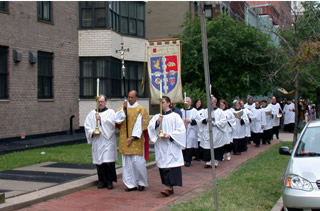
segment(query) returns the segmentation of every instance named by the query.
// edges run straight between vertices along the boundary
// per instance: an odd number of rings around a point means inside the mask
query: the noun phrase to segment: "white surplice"
[[[233,139],[241,139],[245,137],[246,137],[246,125],[249,125],[249,120],[247,115],[244,111],[244,109],[240,109],[239,111],[234,110],[236,109],[230,108],[231,112],[236,113],[243,111],[241,118],[240,116],[240,119],[236,118],[235,117],[236,125],[236,126],[234,130],[233,131],[232,135]],[[244,124],[241,125],[241,119],[242,119],[244,123]]]
[[[197,128],[201,119],[200,115],[199,115],[197,110],[193,108],[190,109],[190,108],[185,111],[184,109],[181,109],[182,115],[182,120],[184,121],[185,119],[194,120],[198,124],[194,125],[190,125],[192,124],[190,123],[187,124],[186,133],[186,144],[185,148],[189,148],[187,149],[194,148],[198,148],[198,141],[197,143],[198,137],[198,130]],[[186,114],[186,118],[185,116]]]
[[[226,144],[225,142],[227,130],[227,121],[226,117],[224,113],[220,108],[216,108],[216,109],[211,111],[211,116],[213,121],[210,123],[213,124],[212,130],[213,142],[214,148],[218,148],[223,146]],[[208,127],[209,121],[206,125],[201,122],[205,119],[208,120],[208,112],[207,108],[203,114],[203,117],[199,125],[201,128],[203,132],[203,138],[200,143],[200,146],[205,149],[210,149],[209,126]]]
[[[277,115],[279,115],[283,112],[282,111],[279,103],[273,104],[271,104],[273,103],[269,104],[272,110],[273,118],[273,126],[279,126],[280,124],[280,117]]]
[[[123,172],[122,177],[123,183],[129,188],[133,188],[137,186],[138,185],[146,187],[148,186],[147,181],[147,175],[146,162],[144,156],[145,155],[122,155],[122,168]],[[142,134],[142,116],[143,115],[139,114],[135,123],[134,127],[132,131],[132,136],[140,138]],[[116,120],[115,120],[117,124],[121,124],[125,119],[126,115],[123,109],[117,112],[116,113]],[[138,106],[138,102],[136,102],[132,105],[131,106],[128,102],[128,108],[134,108]]]
[[[265,114],[266,124],[263,130],[268,130],[273,128],[273,120],[272,109],[270,105],[267,105],[267,106],[263,108],[262,106],[262,108]]]
[[[234,129],[235,131],[236,125],[236,119],[231,110],[229,109],[227,109],[223,111],[226,117],[228,125],[227,123],[227,132],[225,136],[225,143],[228,144],[229,144],[234,141],[233,140],[232,133]]]
[[[171,139],[161,138],[158,137],[160,127],[155,128],[157,119],[159,118],[159,114],[153,116],[149,123],[148,127],[148,131],[150,139],[154,144],[155,152],[155,159],[159,168],[170,168],[182,166],[184,165],[184,160],[182,152],[185,146],[186,142],[186,131],[184,123],[178,114],[172,111],[170,114],[163,115],[162,126],[163,133],[169,134],[173,141],[169,140]]]
[[[283,113],[284,111],[284,124],[286,125],[291,123],[295,123],[295,107],[294,103],[289,103],[291,104],[286,104],[284,107]]]
[[[111,109],[106,109],[108,110],[99,113],[101,120],[98,124],[99,129],[101,132],[101,134],[96,136],[91,136],[96,127],[96,112],[97,111],[93,110],[88,114],[84,123],[84,126],[87,139],[87,143],[92,144],[92,155],[93,163],[99,165],[103,163],[110,162],[115,162],[117,159],[117,148],[115,132],[115,112]]]
[[[245,124],[246,135],[244,136],[248,137],[251,137],[251,128],[252,120],[253,122],[255,118],[256,118],[253,113],[252,110],[252,106],[248,106],[248,107],[243,109],[244,113],[248,116],[248,120],[250,117],[249,123],[247,124]],[[251,123],[250,121],[251,119]]]
[[[202,138],[203,134],[202,127],[200,127],[198,126],[202,123],[200,122],[198,125],[197,129],[198,131],[197,130],[198,136],[198,140],[196,141],[200,142]],[[201,108],[203,109],[197,110],[201,120],[202,119],[203,119],[204,114],[205,110],[206,109]]]
[[[255,108],[253,110],[252,108],[253,115],[254,113],[255,118],[251,123],[251,131],[254,133],[263,133],[263,129],[262,126],[264,127],[266,124],[266,116],[264,110],[265,109],[258,108],[260,109]]]

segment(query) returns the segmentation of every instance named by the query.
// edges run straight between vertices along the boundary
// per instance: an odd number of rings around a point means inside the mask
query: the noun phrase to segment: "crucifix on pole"
[[[126,102],[126,94],[125,77],[125,70],[126,68],[124,62],[124,54],[125,52],[129,52],[129,48],[125,49],[124,48],[123,46],[124,44],[125,43],[121,43],[121,47],[120,49],[115,51],[116,53],[120,53],[121,65],[122,63],[121,68],[122,72],[123,88],[124,99]],[[128,123],[127,110],[126,108],[124,109],[126,116],[126,133],[128,139]]]

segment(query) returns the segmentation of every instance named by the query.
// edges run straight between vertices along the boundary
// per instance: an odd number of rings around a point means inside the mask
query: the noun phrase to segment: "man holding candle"
[[[138,97],[136,92],[137,91],[133,90],[128,93],[128,98],[129,104],[126,100],[121,107],[119,107],[116,113],[116,123],[120,125],[119,151],[122,155],[122,166],[123,172],[122,176],[123,182],[126,186],[125,192],[137,190],[142,191],[148,186],[147,181],[146,158],[142,155],[149,156],[144,151],[148,150],[148,146],[144,146],[144,143],[148,143],[147,128],[150,118],[145,108],[137,102]],[[144,136],[141,135],[144,131]]]
[[[151,140],[155,145],[155,152],[157,165],[159,169],[160,174],[162,183],[164,185],[164,189],[160,192],[165,196],[168,196],[174,193],[173,186],[182,186],[182,175],[181,168],[184,164],[182,150],[185,146],[186,140],[186,130],[183,122],[179,115],[171,111],[170,108],[171,101],[169,97],[164,96],[162,102],[163,117],[158,114],[153,116],[148,126],[148,132]],[[160,125],[161,123],[164,137],[158,137]]]
[[[92,145],[92,155],[93,163],[96,164],[98,176],[99,181],[98,186],[99,189],[104,188],[112,189],[113,187],[112,182],[117,182],[117,179],[115,167],[115,162],[117,159],[117,146],[115,132],[115,112],[111,109],[106,108],[106,103],[107,99],[104,95],[100,95],[98,100],[99,106],[99,113],[96,113],[96,110],[92,110],[87,116],[84,125],[86,135],[88,143]],[[98,126],[102,134],[95,135],[94,131],[96,127],[96,118],[99,122]]]

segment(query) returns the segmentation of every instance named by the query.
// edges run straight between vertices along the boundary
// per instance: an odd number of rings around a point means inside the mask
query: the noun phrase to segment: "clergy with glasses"
[[[182,186],[182,175],[181,168],[184,164],[184,160],[182,150],[185,146],[186,142],[186,131],[184,123],[177,113],[171,111],[170,108],[171,101],[169,97],[164,96],[162,101],[163,117],[158,114],[154,115],[149,123],[148,127],[148,131],[150,139],[154,144],[155,152],[155,159],[159,170],[162,183],[164,185],[164,189],[160,192],[165,196],[169,196],[174,193],[173,186]],[[160,131],[160,124],[162,124],[162,130],[165,137],[159,137],[158,135]]]
[[[99,105],[99,111],[97,115],[96,110],[92,110],[87,116],[84,125],[86,135],[88,143],[92,145],[92,155],[93,163],[96,164],[97,171],[98,177],[98,189],[105,188],[112,189],[113,187],[112,182],[117,182],[117,179],[115,167],[115,162],[117,159],[117,146],[115,132],[115,112],[111,109],[106,108],[107,97],[101,94],[98,101]],[[102,134],[95,135],[94,131],[96,127],[96,120],[99,120],[98,127]]]
[[[201,118],[197,110],[191,106],[192,102],[190,97],[186,97],[185,102],[186,100],[186,103],[185,108],[181,109],[182,115],[186,129],[186,141],[185,150],[183,150],[183,152],[185,163],[185,167],[190,167],[192,159],[193,151],[194,148],[198,148],[198,141],[197,143],[198,137],[198,130],[197,128]]]
[[[122,168],[123,172],[122,177],[123,182],[126,186],[125,191],[132,191],[137,190],[142,191],[148,186],[147,179],[146,161],[144,156],[145,154],[145,150],[149,150],[145,145],[145,140],[148,141],[147,132],[142,135],[145,130],[146,132],[150,118],[145,108],[137,102],[138,97],[137,92],[133,90],[128,93],[128,102],[124,100],[123,106],[120,107],[116,113],[116,123],[120,125],[119,151],[122,155]]]

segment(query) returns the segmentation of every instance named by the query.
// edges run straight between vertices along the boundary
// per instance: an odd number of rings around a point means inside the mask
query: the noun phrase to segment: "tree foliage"
[[[270,52],[276,48],[270,43],[270,38],[255,28],[248,26],[242,22],[234,20],[228,16],[222,14],[213,20],[207,20],[206,24],[207,28],[208,50],[208,54],[212,92],[216,97],[231,100],[237,96],[257,95],[264,94],[270,90],[270,83],[265,79],[266,72],[272,72],[272,61]],[[183,41],[182,56],[182,74],[183,84],[192,84],[191,88],[196,87],[205,90],[205,84],[201,36],[201,30],[199,17],[191,18],[187,16],[183,25],[184,31],[177,36]]]
[[[303,5],[304,10],[301,15],[300,13],[295,14],[292,23],[292,28],[286,29],[282,29],[278,34],[281,39],[281,46],[280,51],[282,58],[279,62],[284,66],[283,70],[279,72],[276,83],[283,87],[287,88],[289,90],[298,89],[300,93],[299,96],[320,102],[320,94],[317,98],[317,94],[320,90],[320,46],[320,2],[304,2]],[[299,87],[295,87],[294,84],[295,80],[299,80]]]

